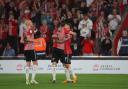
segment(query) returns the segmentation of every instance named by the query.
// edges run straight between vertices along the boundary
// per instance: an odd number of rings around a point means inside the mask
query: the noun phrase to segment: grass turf
[[[51,75],[49,74],[41,74],[37,75],[37,79],[39,83],[38,85],[25,85],[25,75],[15,74],[11,75],[13,74],[0,74],[0,89],[128,89],[128,75],[109,75],[111,74],[106,75],[102,74],[103,75],[99,74],[82,74],[78,75],[78,82],[75,84],[64,84],[61,82],[65,79],[65,75],[61,74],[57,75],[57,82],[54,84],[50,82],[51,78]]]

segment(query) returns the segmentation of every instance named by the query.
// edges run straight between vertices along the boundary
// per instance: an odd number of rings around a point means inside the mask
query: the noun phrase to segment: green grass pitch
[[[75,84],[63,84],[62,81],[65,80],[65,75],[63,74],[58,74],[57,77],[57,82],[54,84],[50,82],[51,79],[51,75],[49,74],[38,74],[36,78],[36,80],[40,83],[37,85],[25,85],[25,75],[17,74],[0,74],[0,89],[128,89],[128,75],[116,75],[112,74],[114,75],[108,74],[109,75],[105,74],[79,74],[78,77],[78,82]]]

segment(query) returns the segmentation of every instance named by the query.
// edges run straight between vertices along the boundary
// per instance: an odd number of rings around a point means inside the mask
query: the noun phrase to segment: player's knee
[[[57,63],[56,62],[52,62],[52,67],[57,67]]]
[[[30,68],[31,67],[26,66],[25,69],[27,73],[29,72]]]
[[[70,67],[70,65],[69,64],[65,64],[65,68],[69,69]]]
[[[37,65],[33,65],[32,68],[35,72],[38,68],[38,66]]]

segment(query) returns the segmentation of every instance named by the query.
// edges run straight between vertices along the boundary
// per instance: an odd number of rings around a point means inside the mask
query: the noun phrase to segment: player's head
[[[25,20],[25,24],[28,26],[32,26],[34,24],[30,21],[32,20]]]

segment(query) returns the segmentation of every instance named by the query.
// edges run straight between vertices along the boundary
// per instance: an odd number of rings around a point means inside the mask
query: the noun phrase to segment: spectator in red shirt
[[[89,38],[85,39],[84,38],[82,45],[83,43],[83,50],[82,48],[83,54],[83,56],[93,56],[94,44],[94,42]]]

